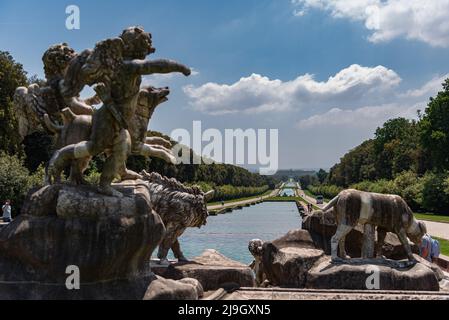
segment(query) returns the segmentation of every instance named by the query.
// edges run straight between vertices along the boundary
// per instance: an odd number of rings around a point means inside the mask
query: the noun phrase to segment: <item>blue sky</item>
[[[151,77],[145,82],[172,87],[171,100],[158,109],[151,122],[151,129],[169,133],[176,128],[192,129],[192,120],[201,120],[204,128],[279,128],[279,159],[281,168],[328,168],[349,150],[373,135],[374,129],[389,118],[399,116],[414,117],[417,109],[423,109],[429,97],[438,91],[440,82],[449,72],[449,27],[441,22],[449,13],[449,1],[445,0],[344,0],[248,0],[208,1],[204,0],[134,1],[11,1],[1,0],[0,5],[0,50],[7,50],[32,74],[43,76],[41,56],[50,45],[65,41],[77,51],[93,47],[96,41],[118,35],[126,26],[141,25],[152,34],[157,51],[153,58],[172,58],[193,67],[196,72],[192,77],[173,76]],[[81,29],[69,31],[65,27],[65,8],[71,4],[79,5],[81,13]],[[428,14],[422,20],[417,12]]]

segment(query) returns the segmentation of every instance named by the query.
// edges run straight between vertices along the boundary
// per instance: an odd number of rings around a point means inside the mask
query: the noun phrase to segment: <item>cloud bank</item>
[[[273,80],[258,74],[253,74],[248,77],[244,77],[235,83],[230,85],[210,82],[198,87],[188,86],[182,88],[190,100],[193,109],[208,114],[217,115],[233,113],[243,113],[247,114],[269,112],[280,112],[298,109],[300,110],[306,107],[313,107],[317,109],[331,105],[339,105],[354,106],[358,105],[363,101],[381,101],[401,82],[401,78],[394,71],[382,66],[370,68],[354,64],[332,76],[326,81],[320,82],[315,80],[313,75],[307,74],[298,76],[296,79],[289,81]]]
[[[265,76],[254,74],[248,77],[244,77],[232,84],[221,84],[212,82],[196,87],[191,85],[183,88],[191,106],[194,110],[210,115],[239,114],[246,115],[284,113],[291,117],[289,111],[301,111],[293,114],[298,115],[296,119],[291,119],[298,129],[307,130],[326,127],[364,128],[371,131],[389,119],[396,117],[416,118],[418,109],[423,110],[428,102],[428,98],[435,95],[441,88],[441,84],[449,75],[436,76],[420,87],[402,91],[398,88],[402,80],[396,72],[383,66],[365,67],[355,64],[340,71],[325,81],[318,81],[310,74],[301,75],[290,81],[273,80]],[[297,119],[303,114],[313,114],[302,119]]]
[[[396,38],[402,38],[420,41],[435,47],[449,47],[449,21],[447,18],[449,15],[449,0],[291,0],[295,7],[294,15],[299,17],[304,15],[311,9],[321,10],[327,12],[333,17],[363,22],[366,29],[372,32],[368,39],[373,43],[386,42]],[[302,12],[299,16],[298,12]]]

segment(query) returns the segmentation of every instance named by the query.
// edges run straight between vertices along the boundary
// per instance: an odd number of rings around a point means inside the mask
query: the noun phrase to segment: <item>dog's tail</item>
[[[340,195],[338,195],[330,201],[322,210],[324,212],[328,211],[329,210],[335,206],[339,199]]]

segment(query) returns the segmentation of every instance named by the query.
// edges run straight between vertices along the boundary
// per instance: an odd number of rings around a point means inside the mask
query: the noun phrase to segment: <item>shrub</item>
[[[11,156],[1,152],[0,157],[0,200],[3,205],[5,200],[12,200],[13,215],[17,215],[25,197],[30,187],[30,179],[28,170],[23,166],[23,162],[16,156]]]
[[[326,198],[333,198],[340,193],[343,189],[335,185],[327,185],[323,184],[325,185],[310,185],[307,189],[316,195],[322,195]]]
[[[449,214],[449,194],[445,191],[447,191],[447,180],[448,178],[446,174],[436,173],[426,173],[423,179],[422,206],[426,211],[441,213],[445,214]]]

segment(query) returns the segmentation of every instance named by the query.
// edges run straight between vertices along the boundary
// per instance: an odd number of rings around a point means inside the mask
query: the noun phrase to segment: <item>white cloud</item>
[[[307,106],[316,108],[343,105],[348,107],[358,105],[363,101],[376,102],[382,102],[401,81],[401,79],[394,71],[381,66],[370,68],[354,64],[342,70],[324,82],[316,81],[313,75],[308,74],[302,75],[291,81],[272,80],[267,77],[257,74],[242,78],[234,84],[219,84],[211,82],[198,87],[187,86],[182,89],[191,100],[191,104],[195,110],[214,115],[243,112],[248,113],[277,112],[298,109],[302,109]]]
[[[292,0],[292,3],[301,9],[295,9],[294,13],[301,11],[306,12],[311,9],[316,9],[326,11],[336,18],[344,18],[356,21],[362,21],[367,29],[373,32],[368,39],[374,43],[389,41],[396,38],[402,37],[408,39],[421,41],[429,44],[432,46],[445,47],[449,47],[449,0]]]
[[[401,97],[406,98],[415,98],[422,97],[427,98],[432,96],[442,89],[442,84],[445,80],[445,79],[449,78],[449,74],[447,74],[443,76],[436,76],[428,82],[421,87],[417,89],[413,89],[409,90],[403,94],[400,95]]]
[[[398,92],[389,97],[390,102],[378,105],[367,105],[352,109],[333,108],[321,114],[316,114],[308,118],[301,120],[297,123],[297,128],[305,130],[334,127],[345,128],[353,127],[364,128],[370,132],[383,124],[386,120],[398,117],[410,118],[417,118],[417,110],[424,110],[428,102],[429,97],[434,96],[442,89],[442,83],[449,77],[449,73],[443,76],[436,76],[420,87],[416,89],[410,89],[403,93]]]
[[[369,106],[351,110],[343,110],[339,108],[334,108],[323,114],[312,116],[298,122],[298,128],[306,130],[334,127],[355,127],[362,128],[370,132],[382,124],[389,119],[399,117],[412,118],[416,118],[417,114],[417,110],[421,109],[425,102],[421,102],[410,106],[398,104],[388,104],[377,106]]]

